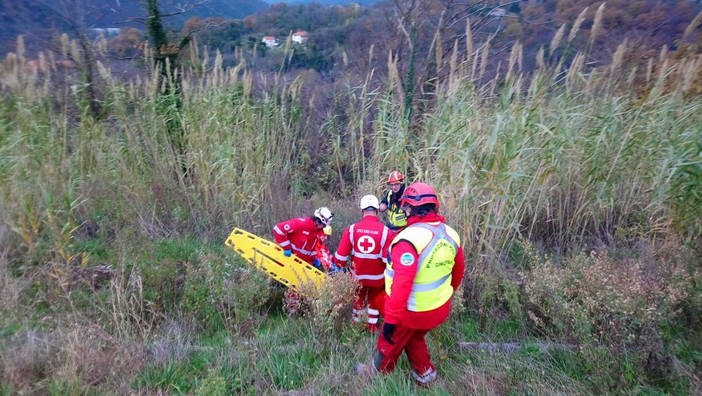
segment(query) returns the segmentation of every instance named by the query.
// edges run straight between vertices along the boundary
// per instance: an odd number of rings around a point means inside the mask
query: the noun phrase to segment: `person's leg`
[[[368,291],[367,326],[370,331],[374,332],[378,330],[378,322],[380,314],[379,308],[376,306],[376,302],[378,299],[379,294],[384,293],[384,286],[378,287],[368,287],[367,290]]]
[[[353,306],[353,323],[355,324],[360,323],[360,316],[363,311],[365,307],[365,302],[367,293],[367,289],[362,285],[356,294]]]
[[[413,335],[414,330],[411,330],[398,323],[392,336],[393,343],[391,344],[384,338],[382,334],[379,334],[377,342],[377,351],[373,361],[373,368],[382,373],[388,373],[394,370],[398,359]]]
[[[426,343],[425,337],[428,330],[414,330],[411,336],[408,340],[405,351],[413,369],[412,375],[419,385],[426,386],[435,379],[437,374],[435,366],[432,364]]]

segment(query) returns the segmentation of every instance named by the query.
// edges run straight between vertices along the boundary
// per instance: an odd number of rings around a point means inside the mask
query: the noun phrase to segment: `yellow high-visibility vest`
[[[422,312],[435,309],[446,303],[452,297],[453,289],[451,285],[452,273],[456,255],[460,246],[460,238],[457,232],[447,225],[442,223],[416,223],[402,230],[393,240],[390,247],[391,252],[394,245],[401,240],[405,240],[411,243],[418,253],[418,268],[407,304],[407,310],[417,312]],[[385,273],[385,289],[388,296],[390,296],[394,275],[393,267],[399,265],[411,265],[411,263],[403,264],[401,258],[399,263],[388,262]]]
[[[403,210],[396,203],[392,203],[391,199],[392,191],[388,191],[386,201],[387,199],[388,205],[387,214],[389,223],[396,228],[401,228],[407,226],[407,219],[405,214]]]

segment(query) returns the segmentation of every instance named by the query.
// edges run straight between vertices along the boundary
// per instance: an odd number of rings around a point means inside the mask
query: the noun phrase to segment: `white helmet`
[[[373,195],[366,195],[361,198],[359,207],[363,210],[364,210],[370,207],[377,209],[379,208],[379,202],[377,197]]]
[[[334,215],[327,207],[321,207],[317,209],[316,209],[314,213],[314,217],[327,226],[330,226]]]

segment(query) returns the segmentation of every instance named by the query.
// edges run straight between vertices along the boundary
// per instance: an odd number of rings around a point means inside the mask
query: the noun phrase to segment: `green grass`
[[[3,61],[0,118],[0,373],[2,393],[93,394],[165,393],[182,394],[272,394],[295,391],[317,394],[699,394],[701,368],[699,238],[702,231],[702,130],[702,98],[693,92],[699,64],[672,57],[655,61],[655,73],[648,82],[637,73],[634,85],[621,76],[633,69],[619,58],[603,69],[587,69],[588,53],[582,52],[565,71],[542,66],[531,74],[522,73],[519,46],[515,46],[509,73],[485,82],[474,58],[455,57],[447,80],[437,79],[435,97],[410,124],[391,80],[376,84],[372,75],[335,93],[330,115],[305,114],[304,79],[264,87],[246,70],[185,71],[179,108],[173,98],[160,92],[154,76],[128,84],[105,73],[98,88],[104,97],[105,119],[91,119],[64,82],[17,73],[24,60],[10,57]],[[426,338],[441,377],[432,389],[419,389],[411,380],[404,356],[395,372],[368,382],[354,374],[353,364],[370,360],[376,339],[345,322],[338,329],[324,311],[290,319],[281,312],[282,293],[222,244],[235,225],[270,239],[271,226],[282,219],[308,215],[317,206],[328,205],[337,213],[330,245],[335,248],[344,227],[358,220],[357,197],[382,191],[387,170],[400,169],[409,179],[430,182],[440,194],[442,215],[460,232],[467,259],[467,275],[451,319]],[[110,264],[113,276],[93,289],[80,275],[83,267]],[[462,351],[460,342],[523,343],[517,351]],[[541,341],[576,345],[573,350],[541,353],[536,346]],[[171,134],[176,123],[183,134],[181,152]],[[318,130],[312,127],[312,117],[329,117]]]

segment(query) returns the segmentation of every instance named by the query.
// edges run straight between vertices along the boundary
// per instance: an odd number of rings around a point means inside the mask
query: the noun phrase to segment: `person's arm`
[[[334,255],[333,262],[338,266],[342,267],[346,267],[349,257],[351,250],[350,231],[350,227],[346,227],[342,234],[340,242],[338,247]]]
[[[292,248],[291,243],[289,239],[289,234],[293,232],[296,228],[296,219],[292,219],[276,224],[273,229],[273,236],[275,241],[283,250],[287,252],[291,252]],[[286,256],[288,255],[286,252]]]
[[[387,265],[389,261],[389,248],[391,244],[391,243],[396,235],[396,233],[390,229],[388,227],[384,226],[384,232],[387,232],[387,236],[385,242],[381,247],[381,258],[383,263]]]
[[[458,250],[454,260],[454,265],[452,271],[452,275],[451,284],[455,292],[462,282],[465,271],[465,261],[463,249],[459,245]]]
[[[380,203],[379,206],[379,211],[381,212],[385,212],[387,209],[389,205],[388,198],[387,199],[388,195],[387,193],[384,193],[383,198]]]
[[[418,268],[418,255],[413,245],[406,241],[401,241],[392,246],[390,254],[393,265],[394,275],[390,295],[386,298],[384,310],[386,323],[394,324],[398,324],[401,320],[405,313],[409,296],[411,292],[414,281]]]

